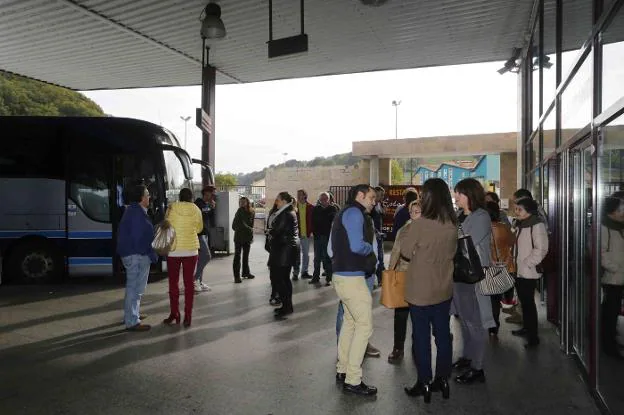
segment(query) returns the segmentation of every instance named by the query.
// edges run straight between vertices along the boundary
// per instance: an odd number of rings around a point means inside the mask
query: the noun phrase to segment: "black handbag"
[[[453,280],[456,282],[468,284],[476,284],[485,278],[485,273],[480,261],[480,259],[471,236],[464,233],[460,224],[456,253],[454,259],[454,267]]]

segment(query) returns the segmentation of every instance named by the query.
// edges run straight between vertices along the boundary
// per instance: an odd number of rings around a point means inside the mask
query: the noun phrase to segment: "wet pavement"
[[[503,323],[498,340],[490,340],[485,368],[487,383],[469,386],[451,385],[451,400],[444,401],[435,393],[431,404],[406,396],[402,389],[416,380],[415,368],[408,352],[402,364],[391,365],[385,360],[393,344],[393,312],[378,304],[379,292],[375,292],[374,331],[371,343],[383,351],[381,358],[366,358],[364,365],[364,381],[380,388],[375,399],[344,395],[334,381],[336,356],[335,322],[337,299],[333,288],[309,286],[306,279],[294,282],[294,314],[284,321],[276,321],[268,303],[270,290],[262,237],[252,247],[251,260],[256,279],[233,285],[230,257],[216,258],[205,270],[205,280],[213,290],[196,295],[192,328],[168,327],[159,323],[168,315],[167,279],[149,282],[141,311],[149,315],[145,322],[154,325],[151,331],[143,333],[127,333],[121,324],[124,287],[105,280],[76,281],[56,286],[0,286],[0,414],[378,414],[599,414],[572,359],[560,353],[555,330],[541,318],[541,344],[538,350],[526,351],[521,340],[511,336],[510,331],[518,327]],[[455,357],[460,355],[460,334],[454,321]]]

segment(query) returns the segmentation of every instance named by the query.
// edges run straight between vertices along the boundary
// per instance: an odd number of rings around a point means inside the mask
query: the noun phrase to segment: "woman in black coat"
[[[293,199],[291,195],[286,192],[280,192],[276,199],[276,203],[278,210],[269,218],[269,243],[270,247],[269,252],[270,279],[276,288],[282,302],[282,307],[275,310],[276,317],[281,317],[293,313],[292,296],[292,284],[290,280],[290,276],[291,268],[294,266],[299,254],[299,245],[298,224],[292,203]]]

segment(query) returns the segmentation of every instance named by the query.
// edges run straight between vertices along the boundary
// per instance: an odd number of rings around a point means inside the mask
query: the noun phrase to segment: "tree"
[[[97,104],[78,92],[61,87],[7,73],[0,71],[0,115],[43,116],[105,116],[104,112]]]
[[[400,164],[397,160],[392,159],[391,162],[391,180],[393,184],[403,184],[404,178],[403,170]]]
[[[236,176],[230,173],[218,173],[216,174],[215,175],[215,184],[218,186],[233,186],[237,185],[237,180]]]

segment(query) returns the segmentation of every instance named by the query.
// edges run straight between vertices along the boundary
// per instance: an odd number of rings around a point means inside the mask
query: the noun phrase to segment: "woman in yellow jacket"
[[[191,189],[185,188],[180,191],[179,202],[172,203],[167,211],[166,217],[175,231],[175,245],[173,250],[169,252],[167,261],[169,285],[170,311],[169,317],[164,320],[165,324],[179,323],[180,319],[179,302],[179,292],[178,285],[180,268],[182,267],[183,273],[185,306],[184,326],[189,327],[191,323],[194,294],[194,274],[198,259],[199,241],[197,236],[203,229],[203,221],[201,211],[193,202],[193,195]]]

